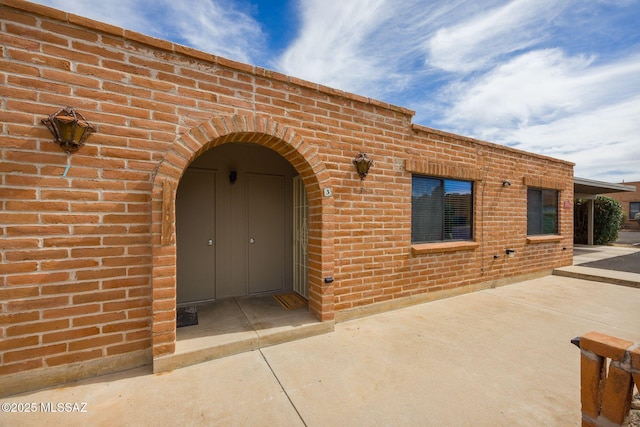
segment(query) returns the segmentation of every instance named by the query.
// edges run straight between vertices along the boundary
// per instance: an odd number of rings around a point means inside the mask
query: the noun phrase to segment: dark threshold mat
[[[177,308],[176,323],[176,327],[178,328],[182,327],[198,325],[198,321],[197,308],[194,306],[185,307]]]

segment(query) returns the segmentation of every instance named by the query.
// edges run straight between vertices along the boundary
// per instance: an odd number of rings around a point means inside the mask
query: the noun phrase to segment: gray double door
[[[228,177],[214,170],[188,169],[182,178],[178,190],[176,201],[177,265],[177,301],[179,305],[213,300],[219,298],[257,294],[281,290],[287,288],[286,231],[285,176],[254,173],[244,173],[241,181],[230,183]]]

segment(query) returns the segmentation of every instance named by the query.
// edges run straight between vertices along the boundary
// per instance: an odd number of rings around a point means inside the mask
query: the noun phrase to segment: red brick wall
[[[411,124],[412,111],[314,84],[22,1],[2,0],[0,6],[1,175],[0,212],[0,375],[127,354],[141,354],[149,359],[175,350],[175,238],[173,224],[175,190],[185,168],[199,154],[216,145],[232,142],[256,142],[277,151],[295,167],[305,182],[310,204],[310,310],[323,321],[364,307],[429,293],[469,291],[480,285],[571,264],[573,173],[572,164]],[[474,180],[474,244],[465,247],[425,245],[412,247],[410,240],[411,172]],[[560,189],[560,238],[538,240],[526,238],[526,185]],[[40,120],[67,104],[74,107],[99,128],[85,146],[67,159]],[[376,162],[366,180],[360,181],[350,160],[362,150]],[[507,248],[517,251],[512,259],[504,256]],[[323,196],[324,188],[332,188],[332,197]],[[333,284],[324,284],[324,277],[334,277]],[[504,179],[512,181],[511,187],[501,186]],[[62,176],[69,160],[68,176]]]

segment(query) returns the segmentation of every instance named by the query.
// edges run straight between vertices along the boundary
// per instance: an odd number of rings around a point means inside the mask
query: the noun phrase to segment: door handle
[[[255,240],[254,238],[250,238],[249,241],[250,244],[255,244]]]
[[[210,246],[213,246],[213,239],[209,239],[207,243],[209,247]]]

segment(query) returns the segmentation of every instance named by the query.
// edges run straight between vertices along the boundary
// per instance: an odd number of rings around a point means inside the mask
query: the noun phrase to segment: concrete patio
[[[176,350],[174,354],[158,359],[154,362],[154,372],[159,373],[239,353],[333,331],[335,322],[320,322],[305,308],[285,309],[274,299],[273,295],[229,298],[198,306],[198,325],[177,328]]]
[[[573,266],[556,269],[554,274],[563,276],[596,281],[632,287],[640,288],[640,274],[633,273],[608,269],[588,267],[586,264],[607,259],[613,259],[640,252],[640,248],[628,246],[585,246],[579,245],[574,248],[574,253]]]
[[[580,424],[579,350],[569,343],[570,339],[593,330],[640,343],[640,290],[632,287],[554,275],[336,324],[333,332],[255,350],[155,375],[147,367],[2,399],[4,404],[35,404],[38,413],[0,413],[0,425],[23,426],[50,425],[78,426],[91,425],[189,425],[193,426],[234,425],[322,426],[327,425],[373,426],[378,425],[568,426]],[[576,264],[599,257],[614,256],[638,249],[605,247],[600,251],[577,251]],[[58,403],[87,404],[76,407],[87,412],[41,412],[42,408],[55,408]],[[615,271],[587,271],[588,275],[615,276]],[[640,282],[640,276],[626,273],[625,280]]]

